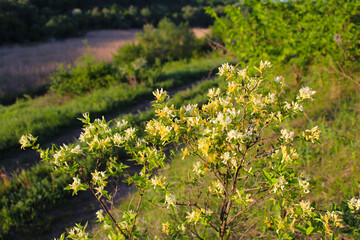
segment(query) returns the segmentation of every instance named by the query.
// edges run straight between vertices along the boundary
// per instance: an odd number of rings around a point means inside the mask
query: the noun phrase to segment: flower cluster
[[[70,228],[69,235],[66,237],[74,239],[82,239],[84,240],[89,239],[89,235],[85,230],[87,226],[87,224],[84,226],[80,225],[82,224],[77,223],[71,230]]]
[[[21,145],[21,149],[25,149],[25,147],[31,147],[36,140],[37,139],[30,134],[27,135],[22,135],[19,141],[19,142]]]
[[[350,209],[357,211],[360,209],[360,199],[358,199],[354,197],[349,200],[348,201],[348,205]]]
[[[302,135],[305,140],[314,143],[319,141],[321,131],[320,131],[318,126],[315,126],[315,127],[309,130],[305,130]]]

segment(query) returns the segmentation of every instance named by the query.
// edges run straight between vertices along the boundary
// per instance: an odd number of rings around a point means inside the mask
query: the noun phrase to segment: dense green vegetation
[[[281,66],[285,64],[292,67],[298,78],[312,70],[319,73],[326,68],[332,71],[345,72],[358,67],[360,56],[359,46],[360,14],[360,3],[356,1],[313,1],[309,0],[299,1],[268,1],[246,0],[242,8],[237,8],[233,6],[227,6],[225,10],[227,16],[223,18],[218,17],[213,9],[209,8],[206,10],[217,19],[214,26],[215,31],[222,40],[225,48],[239,62],[245,62],[249,65],[258,59],[266,59]]]
[[[101,1],[93,0],[89,1],[81,0],[69,0],[65,1],[59,0],[50,1],[34,0],[5,0],[0,2],[0,30],[2,34],[0,36],[0,44],[9,43],[31,41],[38,41],[53,37],[58,38],[64,38],[77,35],[93,29],[141,28],[146,23],[156,24],[164,17],[170,18],[177,23],[185,21],[189,22],[191,26],[209,26],[213,20],[204,12],[204,6],[218,6],[219,11],[224,4],[236,2],[232,0],[223,1],[215,0],[194,0],[170,1],[158,0],[149,2],[144,0],[128,1],[117,1],[111,0]]]

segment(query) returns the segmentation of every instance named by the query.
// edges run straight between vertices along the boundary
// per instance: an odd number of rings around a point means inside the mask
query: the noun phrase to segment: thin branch
[[[129,233],[130,238],[131,236],[136,223],[137,218],[139,214],[139,211],[140,207],[143,197],[144,192],[140,193],[139,192],[140,198],[137,204],[136,211],[135,211],[136,213],[133,224],[132,225],[131,229]]]

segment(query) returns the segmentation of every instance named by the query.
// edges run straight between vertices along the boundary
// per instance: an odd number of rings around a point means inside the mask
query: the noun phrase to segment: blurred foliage
[[[42,211],[65,197],[70,196],[70,192],[66,192],[62,189],[69,183],[69,177],[63,175],[55,174],[50,166],[44,164],[40,164],[33,167],[31,171],[22,170],[17,173],[9,180],[3,173],[0,181],[0,231],[0,238],[5,237],[12,227],[23,227],[23,225],[35,226],[40,224],[33,222],[33,219]],[[50,219],[50,216],[42,216],[41,223],[44,224]],[[8,236],[9,239],[13,237]]]
[[[96,62],[89,48],[88,53],[78,59],[75,66],[70,66],[66,70],[61,63],[57,72],[51,75],[51,84],[50,91],[55,92],[61,95],[66,95],[73,94],[78,95],[87,92],[94,89],[108,87],[116,83],[120,82],[122,78],[123,78],[121,74],[113,64],[105,62]]]
[[[144,58],[151,64],[155,63],[157,57],[162,62],[169,60],[176,60],[180,59],[189,58],[192,56],[192,52],[196,49],[195,42],[195,37],[186,24],[181,24],[177,26],[167,18],[163,18],[158,24],[157,28],[151,25],[144,25],[144,33],[138,33],[137,36],[139,44],[142,48]]]
[[[211,25],[213,20],[210,16],[205,13],[204,6],[223,6],[230,3],[236,2],[236,0],[228,0],[224,1],[216,0],[201,0],[169,1],[159,0],[149,1],[141,0],[127,1],[105,0],[101,1],[97,0],[53,0],[49,1],[41,0],[2,0],[0,3],[0,44],[9,43],[45,40],[48,38],[64,38],[78,35],[90,30],[99,29],[140,28],[146,23],[157,24],[163,17],[167,17],[178,23],[188,21],[191,26],[198,26],[205,27]]]
[[[207,8],[207,12],[216,18],[214,29],[217,35],[223,42],[226,49],[240,62],[245,62],[249,65],[261,59],[266,59],[274,63],[290,64],[298,75],[304,75],[310,65],[322,63],[325,68],[332,62],[338,72],[347,71],[349,67],[358,68],[360,59],[360,1],[349,1],[324,0],[316,1],[309,0],[295,1],[274,1],[244,0],[242,7],[229,6],[225,8],[226,17],[219,17],[213,8]]]

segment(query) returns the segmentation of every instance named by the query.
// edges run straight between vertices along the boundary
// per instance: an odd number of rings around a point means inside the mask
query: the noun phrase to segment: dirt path
[[[65,66],[69,64],[74,64],[79,57],[83,55],[88,51],[86,46],[83,41],[87,41],[94,57],[99,61],[111,61],[113,55],[119,47],[132,42],[136,42],[136,34],[142,29],[130,29],[128,30],[110,30],[90,31],[84,36],[75,38],[71,38],[61,41],[56,40],[49,42],[36,45],[25,46],[21,45],[16,45],[9,47],[0,47],[0,96],[4,94],[8,94],[12,92],[29,92],[49,83],[49,74],[56,71],[58,64],[61,63]],[[199,28],[194,28],[193,31],[197,37],[202,37],[210,30]]]

